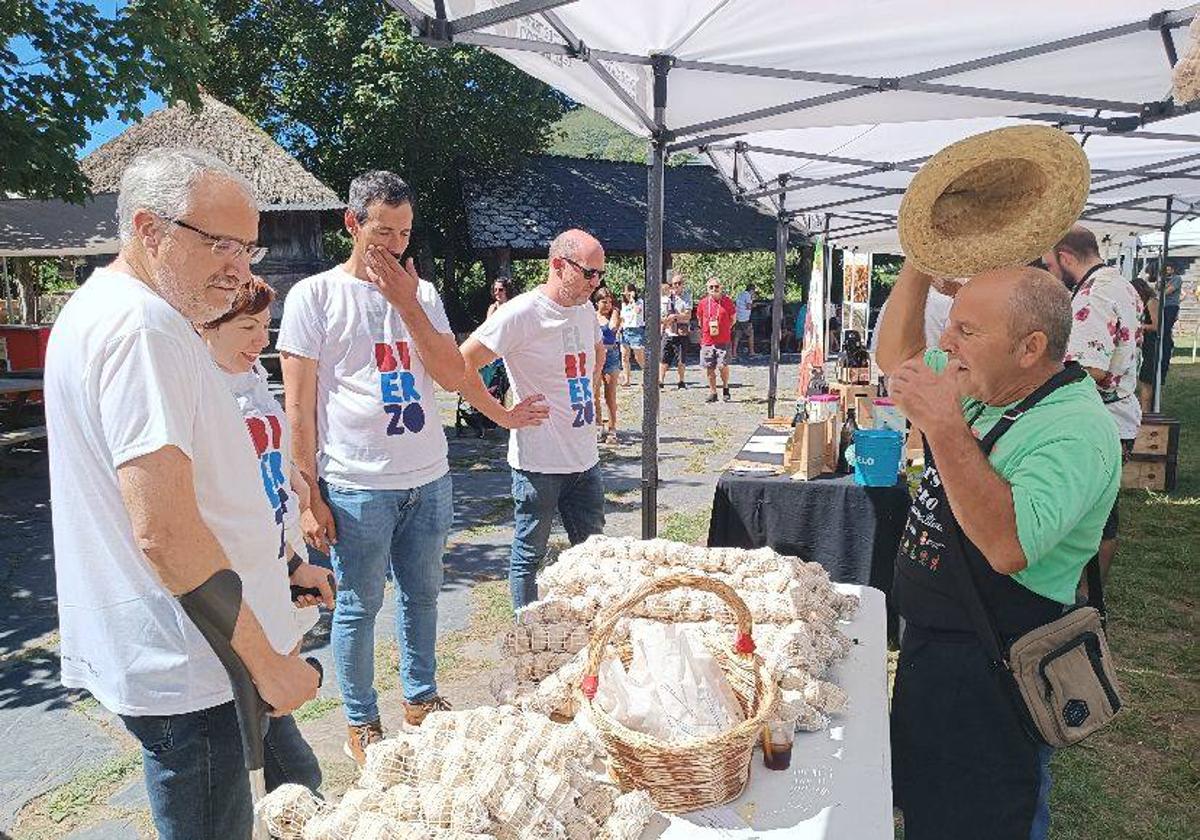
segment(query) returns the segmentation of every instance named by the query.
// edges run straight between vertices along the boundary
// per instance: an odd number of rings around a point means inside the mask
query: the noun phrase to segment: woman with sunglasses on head
[[[625,286],[620,310],[621,328],[621,345],[620,349],[622,374],[621,384],[627,386],[631,384],[631,355],[636,358],[640,368],[644,371],[645,367],[644,345],[645,329],[644,302],[639,298],[636,285],[629,281]]]
[[[601,285],[597,288],[592,297],[600,327],[605,354],[602,372],[603,399],[608,409],[608,417],[607,430],[601,434],[601,442],[617,443],[616,419],[617,415],[617,402],[616,398],[617,376],[621,368],[621,352],[618,344],[617,337],[622,325],[622,310],[616,307],[613,294],[606,286]],[[597,388],[594,395],[595,400],[597,424],[601,424],[601,389]]]

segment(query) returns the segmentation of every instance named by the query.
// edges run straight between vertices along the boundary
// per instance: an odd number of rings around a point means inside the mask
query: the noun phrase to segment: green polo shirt
[[[1091,378],[1058,388],[1022,416],[998,440],[988,458],[993,468],[1011,486],[1019,539],[1028,565],[1011,577],[1037,594],[1065,604],[1072,604],[1083,567],[1097,551],[1103,528],[1120,488],[1121,450],[1115,424],[1099,397]],[[972,432],[982,439],[1007,409],[1017,404],[990,406],[969,398],[963,401],[964,418],[973,419]],[[947,354],[938,348],[926,351],[925,364],[940,374],[947,364]]]

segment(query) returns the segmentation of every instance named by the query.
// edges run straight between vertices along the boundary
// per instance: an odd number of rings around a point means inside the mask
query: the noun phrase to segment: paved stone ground
[[[44,448],[17,449],[0,460],[0,737],[0,838],[68,838],[79,840],[130,840],[153,836],[136,745],[117,720],[86,694],[66,691],[58,682],[57,633],[47,468]],[[512,517],[503,431],[493,431],[487,439],[458,438],[449,430],[456,513],[439,612],[439,680],[443,693],[459,707],[489,702],[488,675],[498,656],[496,638],[510,616],[505,572]],[[733,368],[733,403],[706,405],[702,374],[694,365],[689,370],[686,390],[676,390],[672,373],[661,402],[659,521],[663,536],[692,540],[704,539],[716,477],[766,412],[767,366],[762,356]],[[641,390],[636,372],[634,386],[619,390],[620,444],[602,447],[608,534],[640,534]],[[325,794],[336,796],[355,779],[356,769],[340,750],[345,733],[336,686],[331,679],[318,699],[297,713],[303,731],[322,761]],[[385,728],[398,726],[401,715],[393,629],[394,611],[389,600],[377,622],[377,679]],[[327,621],[321,622],[305,645],[333,673],[327,638]],[[442,394],[443,418],[453,426],[455,396]],[[786,368],[780,392],[788,394],[793,366]],[[552,538],[552,548],[567,545],[560,529]]]

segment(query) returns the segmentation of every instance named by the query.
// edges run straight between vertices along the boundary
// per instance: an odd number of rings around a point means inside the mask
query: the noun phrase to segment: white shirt
[[[278,559],[285,563],[290,556],[285,550],[285,544],[290,545],[295,552],[303,554],[304,544],[300,526],[300,500],[290,481],[292,469],[290,429],[281,406],[269,391],[266,372],[257,364],[253,370],[236,374],[221,371],[240,410],[257,457],[262,489],[274,513],[279,542]]]
[[[593,308],[589,303],[563,308],[537,288],[513,298],[474,332],[474,338],[505,361],[517,402],[532,394],[544,395],[550,416],[539,425],[512,430],[507,460],[512,468],[534,472],[557,474],[582,472],[599,463],[594,411],[594,396],[591,378],[595,364],[596,345],[601,342],[600,328]]]
[[[924,315],[924,325],[925,347],[934,348],[939,346],[940,339],[947,326],[950,311],[954,298],[941,293],[931,286],[928,291]],[[889,301],[885,301],[877,317],[875,328],[870,338],[869,349],[873,352],[877,350],[878,339]]]
[[[402,490],[420,487],[448,473],[447,443],[434,392],[435,384],[424,366],[401,316],[372,284],[337,268],[299,281],[286,296],[277,347],[282,351],[317,360],[318,471],[321,477],[335,485],[359,489]],[[417,295],[424,311],[437,332],[452,334],[440,296],[432,283],[420,280]]]
[[[735,297],[736,317],[737,322],[742,323],[749,321],[751,316],[753,301],[753,297],[750,291],[746,288]]]
[[[235,401],[201,339],[178,312],[135,277],[101,268],[71,298],[56,321],[47,350],[45,387],[63,685],[88,690],[111,712],[129,715],[174,715],[200,710],[232,700],[229,678],[210,647],[163,584],[137,545],[116,479],[119,465],[171,445],[179,448],[192,462],[194,489],[200,513],[242,581],[243,595],[276,651],[287,654],[300,639],[285,568],[276,558],[278,531],[263,491],[256,459]]]
[[[1097,383],[1097,388],[1116,424],[1120,438],[1127,441],[1136,438],[1141,422],[1141,407],[1136,395],[1137,377],[1140,357],[1142,301],[1133,286],[1114,268],[1106,266],[1096,270],[1075,288],[1072,299],[1073,323],[1066,356],[1067,361],[1075,360],[1083,366],[1108,372],[1105,378]]]
[[[643,301],[639,299],[632,302],[622,302],[621,307],[621,318],[622,328],[637,329],[645,327],[644,309],[644,305]]]

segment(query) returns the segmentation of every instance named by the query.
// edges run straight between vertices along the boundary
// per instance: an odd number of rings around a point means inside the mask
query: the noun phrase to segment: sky
[[[116,136],[129,126],[130,122],[117,119],[116,110],[112,109],[107,119],[93,124],[90,128],[91,134],[89,140],[77,153],[77,158],[82,158],[108,140]],[[10,45],[20,62],[30,61],[35,55],[25,39],[14,39]],[[102,11],[108,17],[114,16],[118,8],[124,5],[124,0],[91,0],[92,4]],[[162,107],[163,101],[157,94],[148,91],[141,104],[143,115]]]

